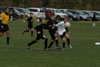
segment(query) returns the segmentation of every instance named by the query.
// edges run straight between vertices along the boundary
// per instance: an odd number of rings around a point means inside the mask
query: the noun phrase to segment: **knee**
[[[64,39],[63,37],[63,43],[67,42],[66,41],[65,37]]]
[[[10,36],[10,32],[7,32],[7,36]]]
[[[70,38],[68,34],[67,33],[66,38]]]
[[[56,37],[56,40],[58,40],[58,37]]]

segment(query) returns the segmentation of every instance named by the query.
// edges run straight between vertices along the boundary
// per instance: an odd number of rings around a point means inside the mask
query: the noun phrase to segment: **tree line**
[[[19,7],[23,7],[27,8],[28,7],[45,7],[56,8],[69,9],[73,9],[86,10],[100,10],[100,8],[99,3],[100,5],[100,0],[0,0],[0,6],[5,6],[14,7],[12,6]]]

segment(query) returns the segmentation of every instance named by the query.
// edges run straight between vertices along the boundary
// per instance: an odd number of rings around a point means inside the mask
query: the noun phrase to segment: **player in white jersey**
[[[73,48],[72,47],[70,43],[70,39],[69,34],[70,33],[68,29],[68,28],[65,27],[65,23],[69,22],[68,21],[68,17],[67,17],[64,19],[65,20],[57,24],[56,25],[58,32],[58,33],[63,41],[63,51],[65,47],[66,38],[65,40],[65,36],[67,39],[68,44],[69,48]]]

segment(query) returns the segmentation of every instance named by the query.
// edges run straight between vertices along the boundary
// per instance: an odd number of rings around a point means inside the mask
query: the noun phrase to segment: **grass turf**
[[[71,39],[71,43],[73,47],[72,49],[68,49],[68,48],[67,44],[66,47],[65,51],[55,49],[55,45],[53,45],[52,49],[49,51],[44,51],[43,49],[44,45],[43,40],[41,40],[37,43],[33,45],[29,51],[26,48],[26,44],[31,41],[35,39],[36,35],[36,30],[34,33],[34,37],[31,37],[29,32],[24,35],[21,34],[23,30],[27,29],[27,23],[23,23],[22,21],[18,20],[16,21],[10,21],[9,25],[11,33],[11,44],[9,45],[6,44],[6,37],[5,33],[4,36],[0,38],[0,67],[100,67],[100,55],[99,50],[100,52],[100,46],[95,46],[95,44],[94,43],[98,41],[100,42],[100,23],[98,22],[96,27],[92,27],[92,26],[91,22],[72,22],[72,25],[70,29],[71,35],[70,33]],[[47,30],[46,32],[45,30],[45,35],[48,36],[50,42],[50,37]],[[59,39],[60,47],[62,47],[62,43],[61,39]],[[35,26],[39,23],[34,23],[34,27]]]

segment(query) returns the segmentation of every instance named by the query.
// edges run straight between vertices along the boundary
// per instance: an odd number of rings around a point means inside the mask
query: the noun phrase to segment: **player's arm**
[[[3,12],[0,16],[0,20],[2,21],[4,15]]]
[[[34,19],[33,16],[31,22],[34,22]]]
[[[39,25],[35,27],[36,30],[38,34],[41,34]]]
[[[4,15],[3,12],[0,16],[0,20],[1,22],[0,23],[0,27],[3,28],[2,21]]]
[[[70,34],[69,28],[65,27],[67,28],[65,28],[69,35],[69,32]]]
[[[59,22],[61,23],[56,24],[56,26],[59,26],[63,23]]]
[[[47,25],[50,29],[51,26],[49,21],[48,20]]]

